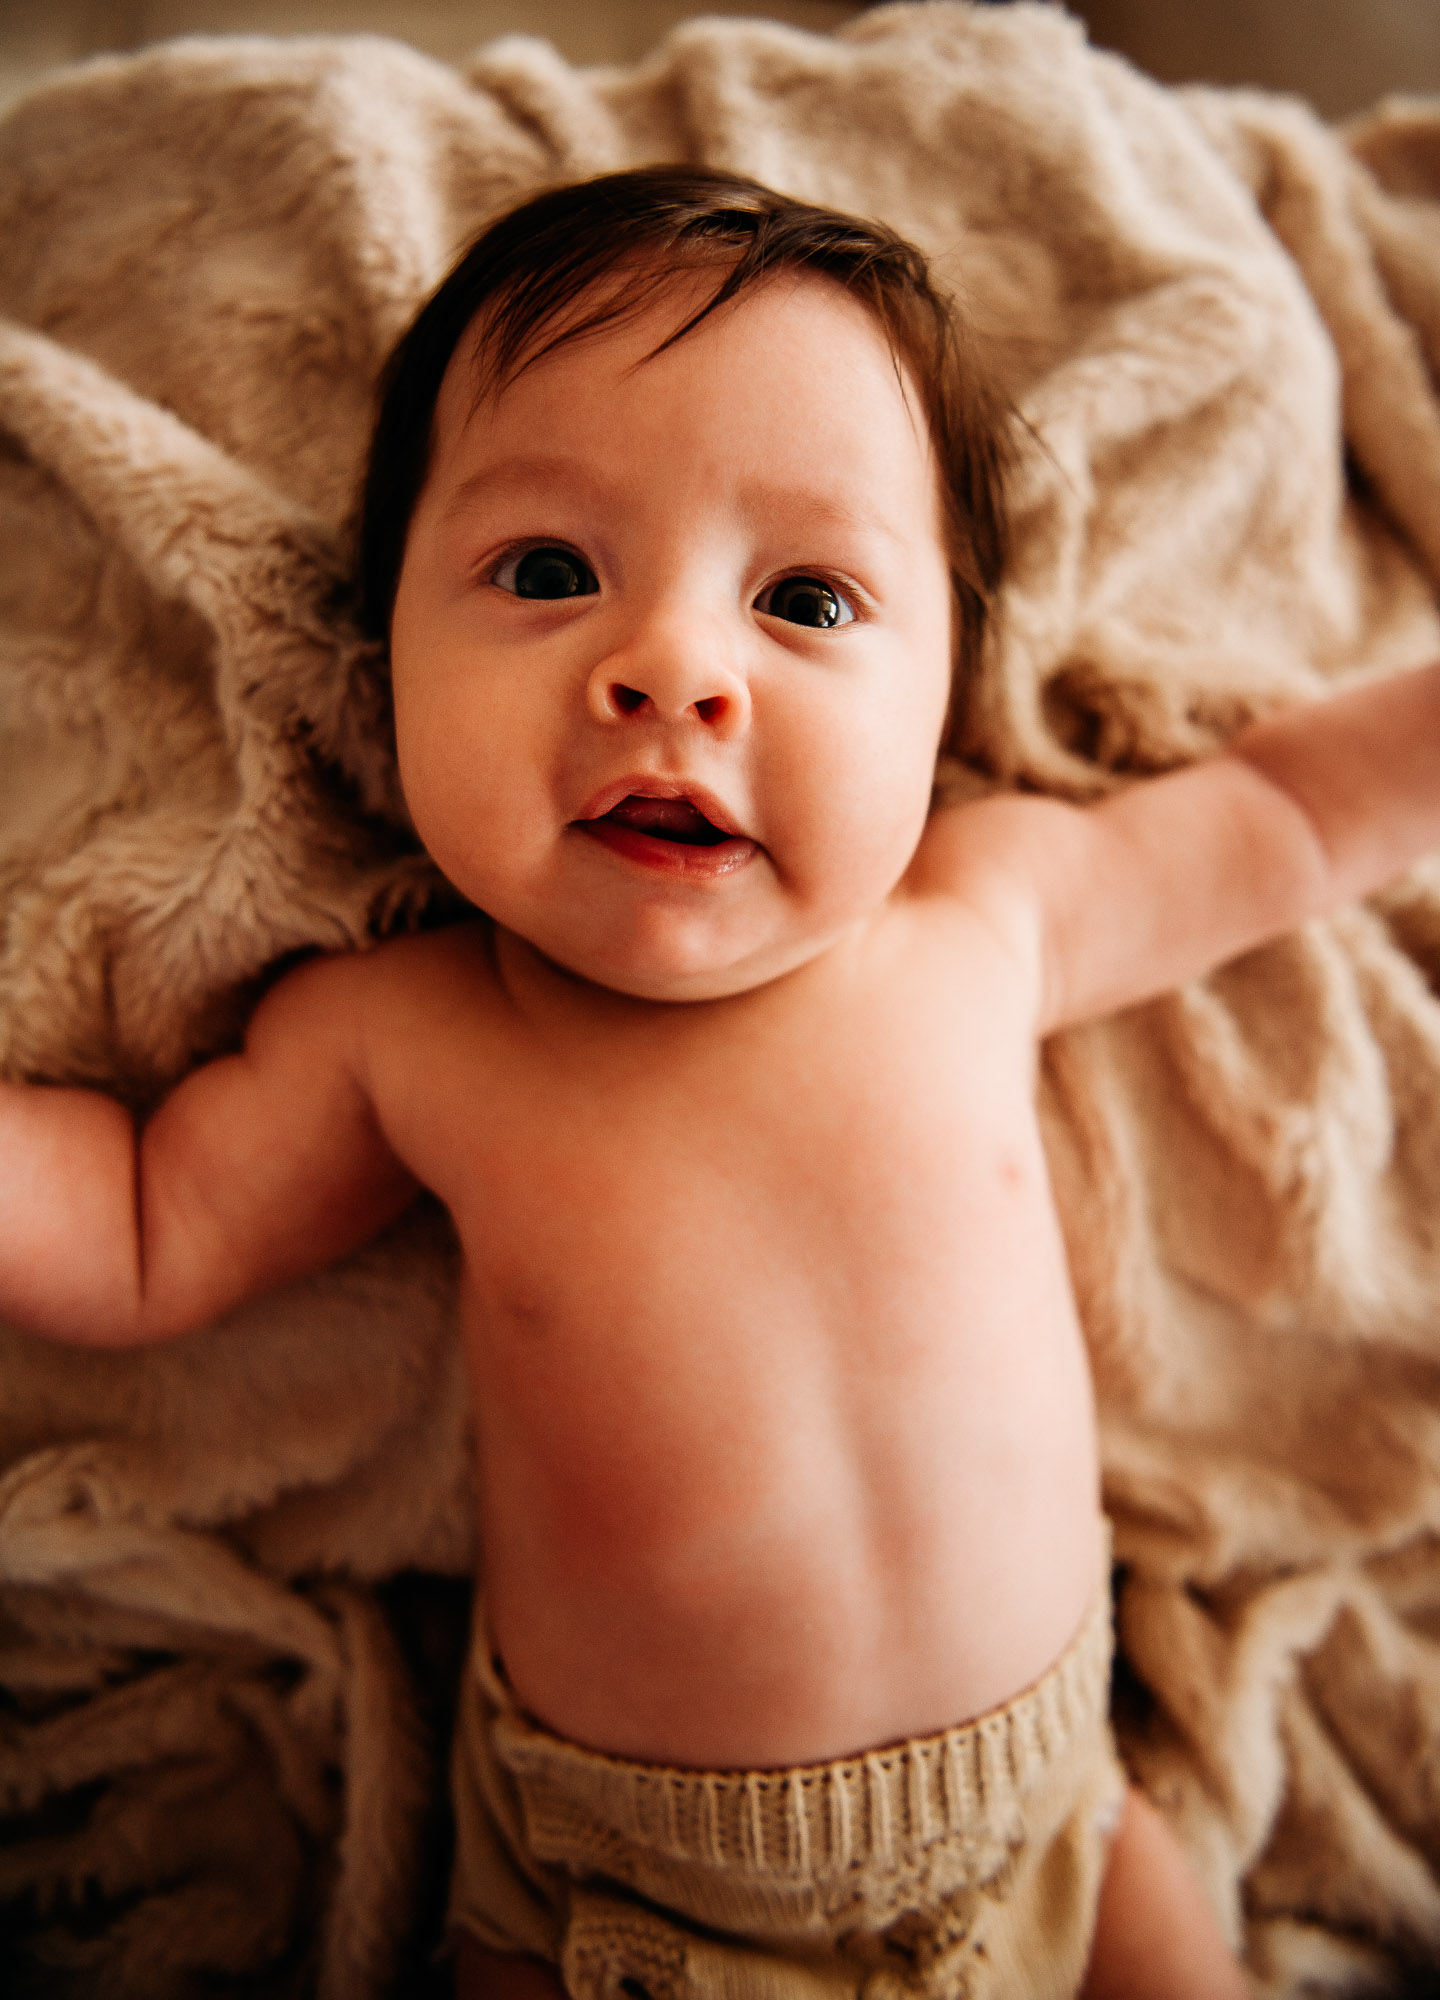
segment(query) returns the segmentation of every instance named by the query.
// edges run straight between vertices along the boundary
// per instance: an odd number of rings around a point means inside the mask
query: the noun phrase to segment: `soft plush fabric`
[[[1000,634],[966,709],[967,758],[990,779],[1084,798],[1213,750],[1253,714],[1440,651],[1440,104],[1396,103],[1337,136],[1294,103],[1247,94],[1167,93],[1101,54],[1056,9],[882,7],[830,41],[759,23],[692,22],[636,68],[577,74],[535,41],[501,41],[459,75],[383,39],[189,41],[71,71],[11,108],[0,132],[0,1060],[10,1076],[112,1085],[139,1105],[232,1038],[266,970],[301,949],[358,947],[435,905],[435,879],[407,833],[388,746],[384,674],[356,634],[347,575],[354,491],[381,357],[457,248],[491,215],[548,181],[661,158],[710,161],[893,223],[935,255],[1032,428]],[[1136,1012],[1057,1039],[1045,1059],[1046,1127],[1101,1399],[1106,1485],[1119,1556],[1117,1722],[1129,1764],[1178,1829],[1264,1994],[1434,1991],[1440,1944],[1440,867],[1427,865],[1388,892]],[[379,1583],[406,1570],[461,1578],[471,1563],[465,1418],[444,1218],[423,1210],[345,1265],[159,1351],[91,1354],[0,1334],[0,1962],[39,1991],[153,2000],[219,1989],[362,2000],[391,1991],[433,1889],[440,1748],[421,1723],[417,1586]]]

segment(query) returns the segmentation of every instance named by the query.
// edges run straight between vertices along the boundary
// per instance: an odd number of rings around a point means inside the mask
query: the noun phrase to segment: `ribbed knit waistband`
[[[823,1764],[746,1772],[700,1771],[634,1762],[594,1752],[549,1734],[517,1711],[510,1691],[478,1646],[472,1658],[494,1712],[494,1750],[518,1788],[531,1852],[537,1860],[593,1869],[637,1851],[733,1876],[816,1883],[859,1867],[902,1867],[937,1842],[956,1839],[981,1848],[1014,1841],[1025,1823],[1027,1798],[1082,1741],[1105,1731],[1112,1638],[1108,1595],[1103,1592],[1072,1643],[1042,1679],[999,1709],[935,1735]]]

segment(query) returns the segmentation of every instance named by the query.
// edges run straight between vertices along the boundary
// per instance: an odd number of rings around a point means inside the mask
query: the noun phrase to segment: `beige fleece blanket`
[[[1440,651],[1440,103],[1396,103],[1335,136],[1297,104],[1256,95],[1166,92],[1101,54],[1055,9],[882,8],[830,41],[759,23],[691,22],[636,68],[575,73],[537,41],[498,42],[460,75],[384,39],[190,41],[69,71],[0,121],[0,1062],[10,1076],[101,1082],[142,1103],[234,1035],[258,976],[292,951],[362,946],[424,905],[435,883],[407,836],[386,741],[383,677],[355,634],[345,569],[375,370],[415,305],[478,224],[543,182],[648,160],[702,159],[895,224],[937,257],[1046,450],[1028,460],[1001,637],[968,706],[969,754],[998,778],[1082,798],[1211,750],[1261,709]],[[1122,1567],[1117,1712],[1130,1765],[1178,1827],[1265,1995],[1436,1991],[1440,1952],[1440,868],[1428,866],[1385,895],[1047,1051],[1045,1120],[1102,1402],[1106,1481]],[[421,1212],[344,1266],[157,1352],[85,1355],[0,1332],[0,1964],[36,1991],[155,2000],[210,1989],[362,1999],[414,1987],[406,1956],[433,1906],[440,1728],[422,1729],[423,1649],[377,1581],[405,1569],[464,1576],[471,1560],[464,1414],[444,1221]]]

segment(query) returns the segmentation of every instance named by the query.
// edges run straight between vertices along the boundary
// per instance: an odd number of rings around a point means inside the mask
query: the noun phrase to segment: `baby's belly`
[[[484,1583],[491,1631],[521,1704],[558,1733],[617,1755],[700,1767],[747,1768],[814,1762],[941,1729],[994,1707],[1037,1679],[1067,1645],[1100,1585],[1098,1484],[1090,1383],[1057,1244],[1036,1256],[1002,1307],[982,1283],[940,1266],[921,1289],[872,1285],[868,1304],[840,1272],[823,1276],[720,1256],[651,1261],[643,1293],[627,1289],[623,1260],[596,1258],[588,1289],[474,1287],[467,1308],[476,1400]]]

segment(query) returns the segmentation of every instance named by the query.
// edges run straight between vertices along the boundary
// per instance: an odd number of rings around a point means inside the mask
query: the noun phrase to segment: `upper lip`
[[[591,799],[577,816],[578,822],[602,818],[625,798],[683,799],[691,804],[713,825],[730,837],[748,838],[721,801],[705,787],[686,779],[636,773],[609,783]]]

